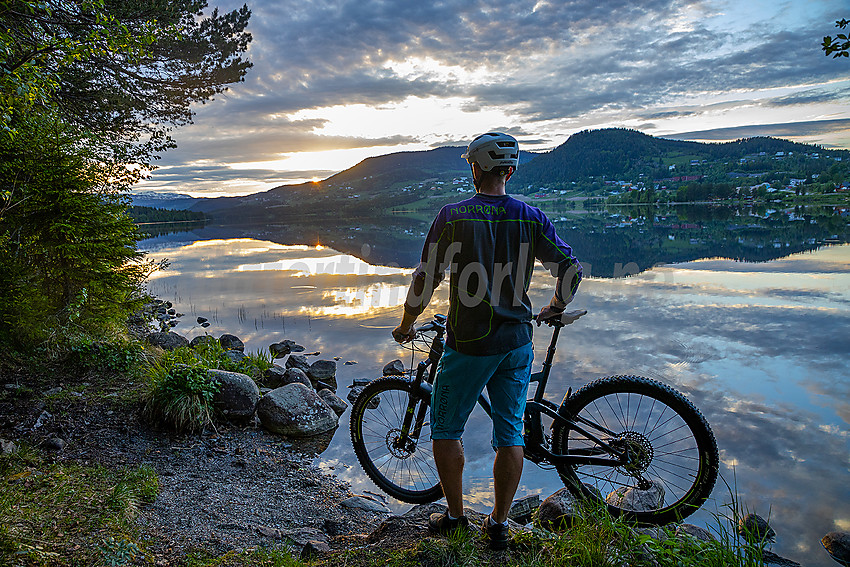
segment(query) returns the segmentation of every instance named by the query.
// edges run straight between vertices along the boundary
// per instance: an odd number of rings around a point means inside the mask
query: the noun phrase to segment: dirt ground
[[[244,424],[223,424],[197,435],[179,435],[152,426],[141,419],[138,403],[131,400],[136,384],[115,384],[105,377],[92,374],[39,378],[0,374],[0,438],[19,443],[26,443],[57,460],[66,460],[118,469],[148,464],[156,471],[160,483],[159,494],[154,503],[141,508],[138,518],[148,549],[162,566],[192,550],[202,550],[214,554],[257,546],[286,548],[299,554],[309,540],[335,548],[367,545],[376,541],[366,539],[390,514],[361,510],[339,504],[353,495],[346,484],[314,467],[312,442],[289,440],[265,431],[255,422]],[[407,529],[424,536],[424,523],[406,522]]]

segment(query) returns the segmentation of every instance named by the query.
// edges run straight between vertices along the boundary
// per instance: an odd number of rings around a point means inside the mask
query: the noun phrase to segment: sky
[[[850,149],[850,59],[826,57],[819,46],[824,35],[836,35],[835,21],[850,16],[847,0],[518,0],[511,2],[456,0],[415,2],[396,0],[252,0],[249,30],[254,38],[247,55],[253,65],[245,80],[196,110],[195,123],[172,132],[178,147],[163,155],[156,170],[135,190],[180,193],[196,196],[246,195],[293,183],[324,179],[371,156],[451,145],[464,146],[478,133],[495,130],[512,133],[527,151],[546,151],[559,145],[577,131],[610,127],[632,128],[653,136],[702,141],[725,141],[758,135],[770,135],[833,148]],[[210,6],[230,11],[244,2],[210,0]]]

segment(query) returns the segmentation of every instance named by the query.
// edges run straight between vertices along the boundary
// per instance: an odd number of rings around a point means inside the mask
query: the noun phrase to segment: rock
[[[269,350],[275,359],[280,358],[288,354],[295,352],[302,352],[306,349],[302,346],[297,344],[293,341],[289,340],[285,340],[280,342],[269,345]]]
[[[257,532],[264,536],[277,539],[281,539],[281,532],[279,529],[261,525],[257,525],[256,528]]]
[[[383,369],[383,376],[398,375],[405,375],[405,369],[403,364],[401,360],[396,359],[386,364]]]
[[[327,543],[329,539],[327,535],[318,529],[309,527],[301,527],[296,529],[284,530],[280,530],[280,537],[293,543],[299,546],[304,546],[311,542],[318,542]]]
[[[369,384],[371,380],[367,378],[353,378],[352,383],[349,387],[349,388],[353,388],[357,386],[364,386]]]
[[[775,531],[771,528],[766,520],[757,514],[750,513],[739,520],[737,528],[737,533],[750,543],[759,543],[763,544],[774,540],[776,535]]]
[[[208,320],[207,318],[200,316],[198,317],[197,318],[197,323],[200,324],[207,322]]]
[[[196,348],[202,345],[211,345],[216,343],[218,341],[213,337],[204,333],[204,335],[197,336],[192,339],[189,344],[190,348]]]
[[[562,488],[545,499],[539,506],[533,515],[534,522],[537,526],[554,531],[561,529],[568,528],[571,524],[577,513],[579,504],[575,497],[571,494],[567,488]]]
[[[237,350],[229,350],[225,353],[228,359],[235,363],[239,363],[248,356],[241,351]]]
[[[331,389],[322,389],[318,391],[319,397],[338,415],[342,415],[348,407],[347,403],[336,395]]]
[[[824,536],[821,540],[822,545],[831,558],[840,564],[846,566],[850,566],[850,533],[846,532],[830,532]]]
[[[168,351],[183,347],[188,347],[189,343],[188,339],[174,332],[169,331],[167,332],[155,332],[147,335],[146,340],[149,344],[156,346]]]
[[[214,406],[223,414],[231,418],[240,419],[250,418],[254,413],[260,398],[260,393],[257,384],[248,376],[244,374],[219,370],[209,370],[208,375],[210,379],[221,384],[221,389],[216,394],[213,400]]]
[[[340,502],[340,505],[348,508],[361,509],[373,512],[392,514],[392,512],[385,504],[371,497],[363,495],[355,495]]]
[[[509,518],[521,524],[525,524],[531,521],[533,513],[540,507],[541,503],[540,497],[538,494],[534,494],[515,500],[512,504],[508,514]]]
[[[678,537],[691,537],[702,542],[707,542],[716,541],[716,538],[707,530],[701,527],[691,524],[681,524],[676,527],[675,534]]]
[[[278,365],[275,364],[265,371],[261,379],[262,386],[265,386],[273,389],[284,385],[284,377],[287,371],[286,369]]]
[[[39,429],[53,417],[48,411],[44,410],[40,414],[36,421],[33,425],[31,429],[32,431]]]
[[[349,360],[344,362],[344,365],[348,366],[349,365],[353,365],[357,364],[357,361],[351,360]]]
[[[244,351],[244,343],[237,337],[233,335],[229,334],[224,334],[219,337],[219,342],[224,350],[231,350]]]
[[[9,455],[16,452],[18,449],[17,445],[13,442],[5,439],[0,439],[0,455]]]
[[[338,416],[319,398],[318,394],[303,384],[297,383],[292,383],[273,390],[261,398],[257,406],[257,412],[263,427],[275,433],[293,437],[310,437],[336,429],[338,422]]]
[[[301,560],[307,560],[331,553],[331,548],[327,542],[317,541],[308,541],[302,548],[299,556]]]
[[[211,326],[209,322],[200,323],[202,324],[200,325],[204,328]]]
[[[356,402],[357,399],[365,388],[365,386],[355,386],[348,392],[347,398],[352,405]],[[369,403],[367,407],[370,409],[378,409],[380,401],[380,396],[375,396]]]
[[[300,383],[314,390],[312,382],[304,371],[299,368],[290,368],[285,371],[283,380],[280,386],[293,383]]]
[[[64,390],[61,386],[58,386],[47,390],[42,393],[42,395],[46,397],[60,393]]]
[[[665,493],[663,486],[659,483],[651,480],[652,484],[648,489],[644,490],[632,487],[612,492],[605,499],[607,503],[627,510],[642,511],[646,511],[660,509],[663,505]]]
[[[67,444],[64,440],[57,436],[53,436],[42,443],[42,447],[48,450],[58,452],[62,451],[67,445]]]
[[[803,567],[799,563],[779,556],[771,551],[766,550],[762,550],[762,558],[765,564],[770,567]],[[846,562],[845,565],[849,565]]]
[[[298,368],[302,370],[306,373],[310,368],[310,364],[307,359],[305,355],[301,355],[291,354],[286,360],[285,364],[286,368]]]
[[[335,376],[337,365],[335,361],[331,360],[318,360],[311,364],[307,374],[313,382],[321,381],[331,386],[335,392],[337,388],[337,384]]]

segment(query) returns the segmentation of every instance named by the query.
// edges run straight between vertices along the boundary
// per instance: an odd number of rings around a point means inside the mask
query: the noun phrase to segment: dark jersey
[[[484,355],[504,353],[530,342],[532,333],[532,306],[527,294],[535,259],[539,260],[558,280],[555,295],[558,302],[569,303],[581,278],[581,266],[573,255],[571,248],[558,237],[551,222],[540,210],[511,197],[477,194],[468,200],[443,207],[430,228],[405,306],[407,312],[418,316],[425,308],[435,288],[443,278],[445,270],[450,268],[450,302],[447,330],[447,346],[463,354]]]

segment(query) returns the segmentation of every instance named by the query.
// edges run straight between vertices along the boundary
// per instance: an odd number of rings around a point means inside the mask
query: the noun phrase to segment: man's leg
[[[523,467],[524,451],[523,446],[507,446],[498,448],[493,468],[494,481],[495,503],[491,516],[494,522],[504,523],[507,519],[509,511],[520,480]]]
[[[433,439],[433,446],[434,457],[438,473],[447,504],[449,515],[454,518],[458,518],[464,515],[462,477],[465,460],[462,445],[459,440],[445,439]]]

